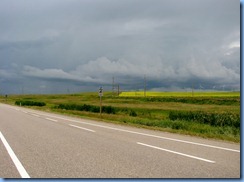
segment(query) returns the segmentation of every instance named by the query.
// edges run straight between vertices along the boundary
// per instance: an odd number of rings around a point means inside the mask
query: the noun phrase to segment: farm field
[[[208,97],[206,96],[213,97],[238,97],[240,96],[240,92],[204,92],[189,92],[191,91],[185,92],[157,92],[147,91],[146,94],[146,96],[153,97],[190,97],[194,96],[199,97]],[[123,92],[119,95],[122,97],[144,97],[144,91],[131,91],[127,92]]]
[[[66,114],[81,117],[89,118],[127,125],[132,125],[138,127],[142,127],[151,129],[196,136],[234,142],[240,142],[240,92],[195,92],[193,96],[190,92],[186,93],[180,92],[147,92],[146,97],[144,97],[144,92],[137,92],[137,96],[134,92],[123,92],[118,96],[110,92],[105,92],[102,98],[102,115],[100,115],[100,102],[98,94],[90,92],[92,93],[83,93],[60,95],[11,95],[7,98],[1,97],[0,102],[19,105],[23,107],[30,107],[36,109]]]

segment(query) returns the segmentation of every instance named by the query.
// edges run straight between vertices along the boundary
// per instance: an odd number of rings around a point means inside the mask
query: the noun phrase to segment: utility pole
[[[192,98],[194,95],[194,84],[192,82]]]
[[[118,97],[120,93],[120,87],[118,83]]]
[[[146,75],[144,75],[144,97],[146,97]]]
[[[114,89],[115,91],[114,84],[114,75],[112,78],[112,93],[114,96]]]
[[[223,91],[225,91],[225,85],[221,86],[223,87]]]
[[[24,93],[24,86],[22,86],[22,96]]]

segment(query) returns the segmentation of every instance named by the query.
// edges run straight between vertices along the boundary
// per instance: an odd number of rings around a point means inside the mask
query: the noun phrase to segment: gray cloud
[[[77,91],[93,89],[102,84],[107,85],[111,84],[113,75],[126,89],[134,89],[134,85],[143,85],[143,76],[147,76],[149,89],[172,89],[190,87],[194,81],[195,85],[202,85],[206,88],[221,88],[224,84],[227,89],[240,89],[240,2],[236,0],[187,0],[183,1],[175,0],[125,0],[121,1],[107,0],[97,0],[93,1],[87,0],[64,0],[38,1],[26,0],[22,2],[2,0],[0,4],[0,77],[1,90],[8,92],[13,92],[14,88],[24,86],[32,92],[38,93],[41,89],[31,89],[32,84],[36,88],[40,87],[47,92],[67,92],[65,84]],[[11,82],[18,83],[11,86]],[[56,89],[50,88],[55,85]]]

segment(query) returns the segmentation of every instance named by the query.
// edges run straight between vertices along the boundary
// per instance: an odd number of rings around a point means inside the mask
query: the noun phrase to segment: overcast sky
[[[113,77],[115,84],[119,84],[122,90],[134,90],[143,89],[144,76],[146,76],[148,90],[154,90],[173,91],[190,89],[193,85],[195,89],[240,90],[240,0],[234,0],[33,0],[0,0],[0,94],[25,93],[61,93],[89,91],[96,91],[101,85],[107,90],[111,90]]]

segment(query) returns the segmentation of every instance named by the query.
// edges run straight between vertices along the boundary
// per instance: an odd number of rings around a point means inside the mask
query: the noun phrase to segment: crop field
[[[213,97],[238,97],[240,96],[240,92],[193,92],[187,91],[189,92],[146,92],[145,95],[149,97],[190,97],[194,96],[199,97],[208,97],[206,96]],[[123,92],[119,95],[122,97],[144,97],[144,91],[132,91],[128,92]]]
[[[102,113],[100,116],[100,100],[98,94],[94,93],[83,93],[60,95],[11,95],[7,98],[1,97],[0,102],[47,111],[52,112],[61,113],[78,117],[95,119],[96,120],[134,126],[163,131],[216,139],[234,142],[240,142],[240,92],[195,92],[193,96],[191,92],[147,92],[144,98],[144,92],[123,92],[118,96],[110,92],[105,92],[102,98]]]

